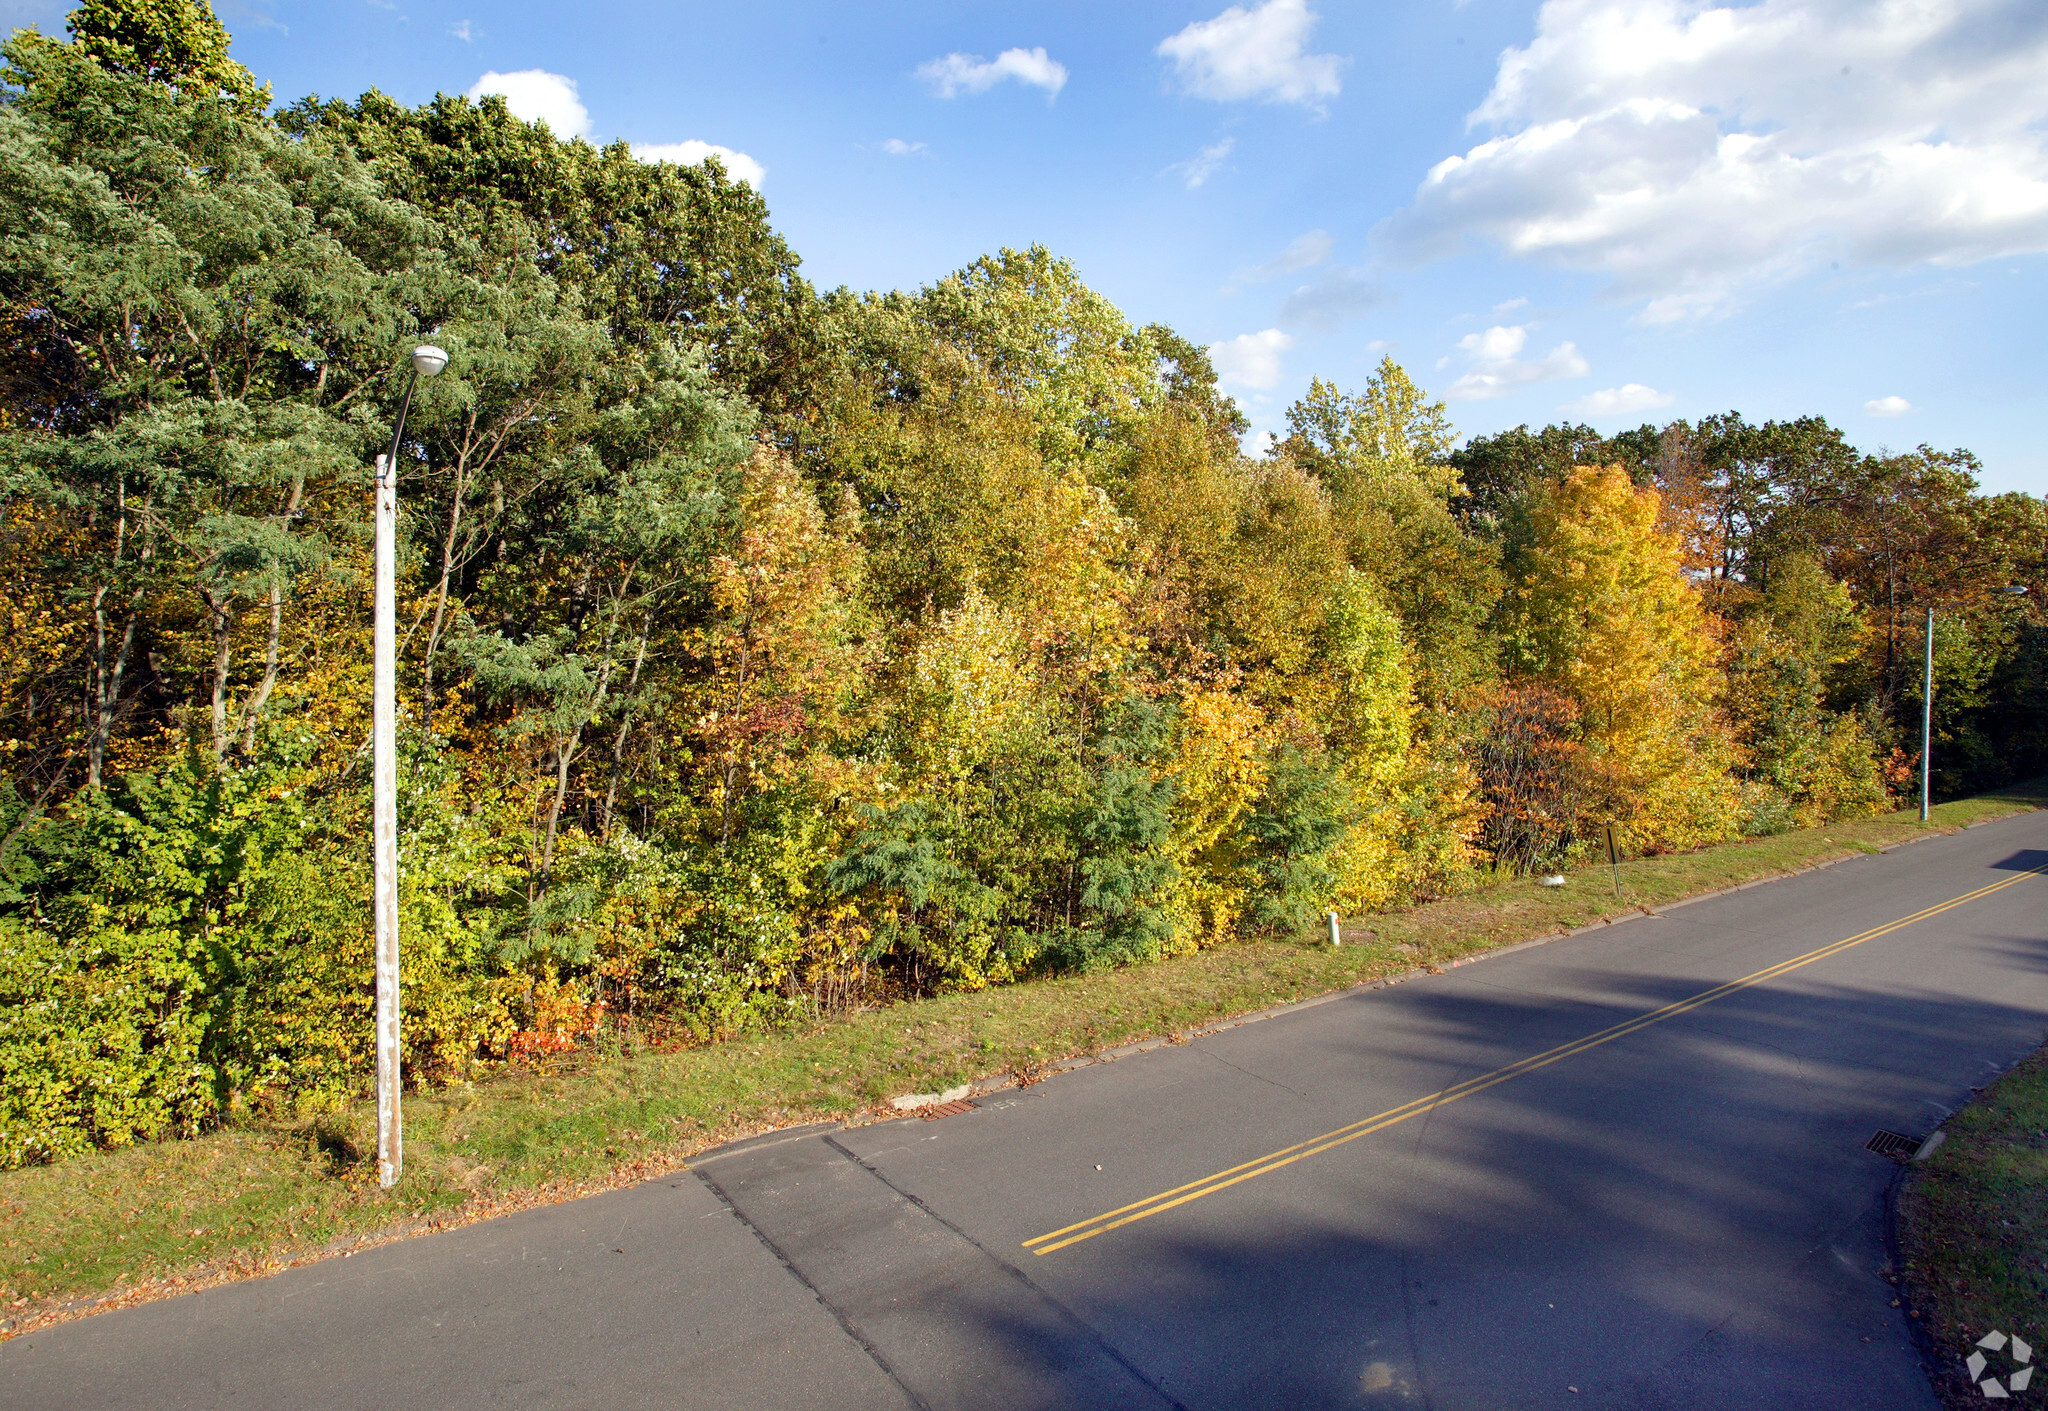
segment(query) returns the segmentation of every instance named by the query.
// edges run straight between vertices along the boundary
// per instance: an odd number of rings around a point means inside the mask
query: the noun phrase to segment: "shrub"
[[[246,766],[217,769],[196,752],[73,799],[66,811],[23,830],[19,883],[0,899],[0,1164],[13,1165],[206,1128],[242,1106],[313,1113],[361,1089],[369,1067],[373,1010],[368,860],[331,800],[307,792],[309,776],[289,744],[270,743]],[[504,997],[490,977],[474,919],[465,922],[438,882],[451,863],[445,837],[422,825],[407,852],[401,915],[407,1066],[415,1078],[462,1071],[507,1035]]]

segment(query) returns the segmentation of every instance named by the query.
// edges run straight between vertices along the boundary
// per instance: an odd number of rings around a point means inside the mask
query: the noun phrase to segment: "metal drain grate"
[[[926,1120],[934,1120],[975,1110],[973,1103],[964,1099],[929,1106],[919,1109],[919,1116]]]
[[[1909,1159],[1922,1144],[1919,1139],[1887,1130],[1879,1130],[1865,1145],[1866,1150],[1897,1160]]]

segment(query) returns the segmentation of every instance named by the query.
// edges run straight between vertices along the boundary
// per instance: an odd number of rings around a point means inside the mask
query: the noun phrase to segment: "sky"
[[[1864,448],[1965,447],[1981,456],[1985,488],[2048,493],[2043,315],[2048,309],[2048,5],[2039,0],[1771,0],[1729,7],[1683,0],[1451,0],[1341,4],[1336,0],[905,3],[493,3],[466,0],[216,0],[239,59],[285,99],[382,91],[413,104],[446,93],[504,92],[514,111],[598,142],[626,139],[642,157],[696,162],[712,150],[755,186],[819,287],[916,288],[1003,246],[1048,245],[1137,324],[1162,321],[1210,349],[1261,438],[1316,376],[1355,390],[1388,355],[1448,405],[1463,435],[1572,420],[1605,430],[1736,410],[1756,421],[1819,413]],[[0,0],[0,20],[61,32],[64,3]]]

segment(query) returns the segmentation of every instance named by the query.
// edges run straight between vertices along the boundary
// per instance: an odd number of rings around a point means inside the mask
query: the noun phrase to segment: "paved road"
[[[988,1098],[969,1114],[783,1137],[728,1151],[675,1178],[49,1330],[0,1347],[0,1404],[8,1408],[473,1406],[801,1408],[1536,1408],[1935,1407],[1905,1325],[1883,1281],[1885,1192],[1897,1168],[1862,1148],[1876,1128],[1925,1133],[1988,1076],[2038,1044],[2048,1023],[2048,875],[2048,813],[2038,813],[1251,1024]]]

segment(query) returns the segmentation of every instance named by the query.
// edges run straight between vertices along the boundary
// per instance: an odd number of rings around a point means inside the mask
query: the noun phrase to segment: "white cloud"
[[[1281,274],[1316,266],[1324,261],[1334,246],[1334,240],[1324,229],[1313,229],[1296,238],[1274,259],[1258,266],[1241,269],[1233,278],[1240,283],[1261,282]]]
[[[1235,139],[1227,136],[1219,143],[1202,148],[1194,157],[1184,162],[1174,164],[1167,169],[1181,172],[1186,189],[1194,189],[1200,187],[1218,170],[1234,149]]]
[[[1469,121],[1495,135],[1432,168],[1409,207],[1382,226],[1381,237],[1411,259],[1450,253],[1474,236],[1518,255],[1605,274],[1654,323],[1720,312],[1756,285],[1835,259],[1896,268],[1923,262],[1954,264],[2048,248],[2048,6],[2037,0],[1770,0],[1729,8],[1698,0],[1546,0],[1530,44],[1503,53],[1492,89]]]
[[[565,138],[584,137],[590,133],[590,115],[580,100],[576,81],[538,68],[508,73],[485,72],[466,93],[473,102],[490,95],[502,95],[509,110],[525,122],[545,122],[555,136]]]
[[[1912,404],[1902,396],[1889,395],[1865,403],[1863,409],[1867,415],[1878,418],[1892,418],[1904,415],[1912,410]]]
[[[1305,47],[1318,17],[1303,0],[1270,0],[1253,10],[1233,5],[1212,19],[1195,22],[1159,43],[1155,53],[1172,61],[1182,89],[1195,96],[1222,101],[1253,99],[1315,106],[1340,94],[1344,57],[1306,53]]]
[[[883,141],[880,145],[881,151],[892,156],[906,156],[926,153],[927,147],[923,141],[907,142],[902,139],[892,137]]]
[[[1332,331],[1346,321],[1382,304],[1386,296],[1382,285],[1364,270],[1338,268],[1330,271],[1317,280],[1297,287],[1284,303],[1278,317],[1280,324],[1289,327],[1305,326],[1322,331]]]
[[[475,36],[475,32],[471,21],[466,18],[458,22],[450,25],[447,32],[452,36],[466,43],[472,42]]]
[[[1525,346],[1527,339],[1527,327],[1522,325],[1510,326],[1492,326],[1482,333],[1468,334],[1459,340],[1458,348],[1476,360],[1494,361],[1512,358]]]
[[[1470,334],[1460,339],[1457,346],[1470,360],[1469,370],[1452,384],[1446,396],[1460,400],[1487,400],[1538,382],[1586,375],[1590,367],[1571,342],[1566,341],[1538,359],[1522,359],[1520,355],[1527,342],[1528,325],[1492,326],[1483,332]]]
[[[1310,282],[1298,285],[1284,302],[1277,321],[1286,328],[1308,326],[1321,330],[1332,330],[1350,316],[1381,302],[1384,295],[1377,281],[1369,278],[1364,270],[1332,269]],[[1235,294],[1241,285],[1262,283],[1277,277],[1323,265],[1336,243],[1327,231],[1315,228],[1294,239],[1275,258],[1256,266],[1241,267],[1221,291],[1225,295]]]
[[[1492,310],[1495,316],[1501,316],[1528,305],[1529,301],[1526,297],[1518,297],[1496,304]]]
[[[1664,393],[1641,383],[1629,383],[1619,387],[1596,391],[1563,406],[1560,411],[1570,415],[1591,418],[1603,418],[1632,414],[1669,405],[1674,399],[1673,394]]]
[[[224,25],[231,26],[231,34],[240,34],[245,27],[272,30],[287,36],[290,30],[271,13],[272,0],[222,0],[213,7]],[[55,23],[65,18],[64,7],[45,0],[0,0],[0,27],[10,32],[15,27],[41,27],[47,34]]]
[[[1280,355],[1295,344],[1293,336],[1277,328],[1270,328],[1260,332],[1243,334],[1232,339],[1210,345],[1207,349],[1220,381],[1251,389],[1270,389],[1278,383],[1282,374]]]
[[[677,143],[661,144],[632,144],[633,155],[642,162],[670,162],[680,165],[697,165],[713,154],[719,158],[727,173],[734,181],[745,182],[760,191],[765,175],[765,167],[749,155],[724,146],[693,139]]]
[[[982,94],[999,82],[1009,78],[1048,91],[1049,101],[1063,88],[1068,76],[1067,68],[1049,57],[1043,46],[1027,50],[1017,47],[1001,52],[994,61],[983,61],[979,55],[953,53],[921,65],[916,73],[940,98],[951,99],[962,94]]]

